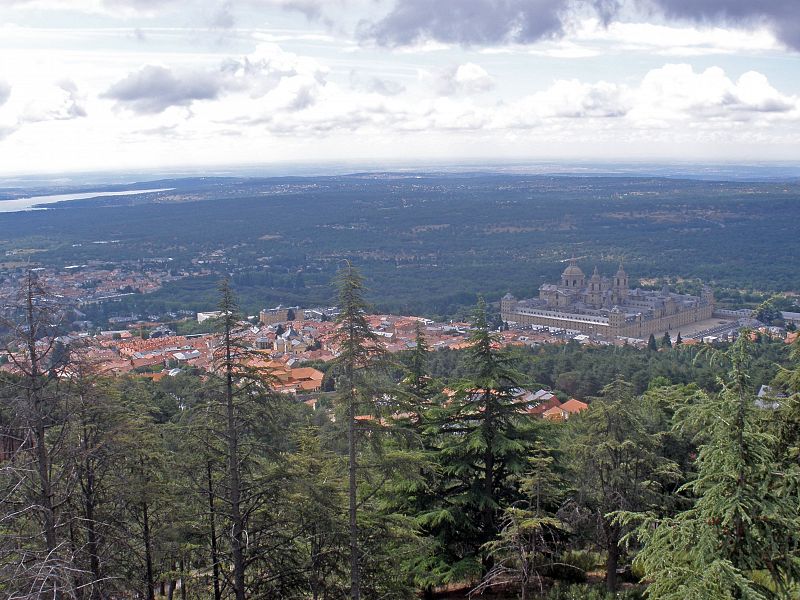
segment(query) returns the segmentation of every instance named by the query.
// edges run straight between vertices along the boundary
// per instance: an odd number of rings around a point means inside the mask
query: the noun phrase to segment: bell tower
[[[623,267],[622,261],[620,263],[618,270],[614,276],[612,290],[612,300],[614,304],[624,304],[628,296],[629,284],[628,276]]]

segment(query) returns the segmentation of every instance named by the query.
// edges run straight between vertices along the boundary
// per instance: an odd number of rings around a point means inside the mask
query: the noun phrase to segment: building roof
[[[560,406],[561,409],[572,414],[576,414],[581,412],[589,408],[588,404],[573,398],[572,397]]]
[[[584,277],[584,273],[577,265],[575,259],[572,259],[569,266],[564,270],[563,275],[571,277],[574,276],[580,277]]]

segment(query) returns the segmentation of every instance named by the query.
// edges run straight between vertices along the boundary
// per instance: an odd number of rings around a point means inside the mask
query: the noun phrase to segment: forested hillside
[[[659,286],[667,281],[696,293],[699,279],[713,284],[719,301],[734,306],[761,301],[749,292],[800,290],[794,260],[800,251],[794,229],[800,189],[796,182],[755,183],[678,180],[657,178],[423,174],[367,174],[349,176],[263,179],[199,179],[150,182],[149,187],[174,187],[172,191],[141,197],[118,197],[70,202],[51,210],[22,213],[0,213],[0,249],[7,253],[7,267],[134,261],[142,268],[162,263],[176,273],[211,269],[213,276],[172,282],[159,293],[134,297],[104,310],[115,312],[163,312],[177,309],[206,310],[215,303],[215,285],[221,274],[232,274],[232,283],[246,313],[274,304],[310,306],[335,299],[328,283],[345,258],[355,262],[369,280],[369,297],[380,311],[447,317],[474,305],[479,293],[492,300],[511,290],[518,297],[534,296],[542,282],[557,280],[565,262],[574,254],[589,273],[595,264],[608,274],[623,260],[632,279]]]

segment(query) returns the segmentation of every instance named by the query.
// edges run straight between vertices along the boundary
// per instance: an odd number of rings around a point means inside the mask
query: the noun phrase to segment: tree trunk
[[[90,464],[89,458],[85,461],[86,477],[86,486],[84,492],[84,509],[86,521],[87,543],[87,550],[89,554],[90,562],[90,570],[92,578],[91,594],[90,596],[91,600],[100,600],[101,596],[101,574],[99,556],[99,548],[94,511],[95,507],[94,486],[94,472]]]
[[[183,555],[181,555],[179,566],[181,575],[180,577],[181,591],[181,600],[187,600],[187,587],[188,589],[187,580],[188,580],[186,568],[186,563],[185,559]]]
[[[149,516],[149,512],[147,502],[142,502],[141,507],[142,511],[143,529],[143,538],[145,554],[146,595],[145,596],[147,600],[154,600],[155,587],[152,554],[150,529]]]
[[[357,514],[357,464],[355,419],[356,411],[354,392],[351,391],[348,406],[348,440],[349,462],[349,515],[350,549],[351,585],[351,600],[360,600],[360,580]],[[353,387],[353,371],[349,369],[347,384]]]
[[[214,600],[221,600],[220,574],[217,544],[216,523],[216,515],[213,491],[212,464],[210,460],[207,460],[206,467],[208,486],[209,516],[212,569],[213,587],[214,591]]]
[[[42,523],[46,549],[46,556],[51,559],[56,558],[57,537],[52,488],[50,457],[46,441],[46,425],[48,416],[42,395],[43,385],[39,352],[36,346],[37,318],[34,303],[34,284],[33,275],[29,273],[26,294],[26,317],[27,333],[25,341],[30,362],[29,383],[26,393],[29,405],[33,410],[33,429],[39,487],[39,504],[42,516]],[[52,597],[56,600],[60,600],[62,595],[57,579],[53,582]]]
[[[603,526],[606,531],[607,560],[606,567],[606,588],[609,593],[614,594],[617,588],[617,571],[619,556],[619,532],[617,527],[612,525],[607,524]]]
[[[484,455],[484,494],[486,503],[482,513],[483,529],[481,543],[486,543],[495,537],[494,509],[490,502],[494,499],[494,474],[495,458],[493,445],[494,429],[491,392],[487,389],[484,393],[484,436],[486,447]],[[491,555],[484,553],[482,558],[483,577],[491,570],[494,562]]]
[[[312,600],[319,600],[320,590],[320,553],[321,549],[318,535],[316,525],[312,523],[311,528],[311,534],[310,538],[311,542],[311,546],[310,582],[310,586],[312,594]]]
[[[227,315],[225,330],[226,409],[227,418],[228,458],[232,530],[231,549],[234,571],[234,591],[236,600],[245,600],[245,574],[243,540],[244,524],[240,503],[241,489],[238,459],[238,432],[236,424],[236,414],[234,402],[233,361],[230,317],[230,309]]]

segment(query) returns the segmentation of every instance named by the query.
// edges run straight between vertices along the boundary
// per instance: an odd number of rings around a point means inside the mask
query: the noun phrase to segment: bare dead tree
[[[73,484],[72,470],[61,460],[68,428],[69,378],[65,376],[69,360],[67,348],[59,339],[63,311],[34,273],[29,272],[17,294],[8,305],[0,322],[0,327],[5,333],[0,351],[7,357],[6,371],[1,376],[0,383],[8,402],[7,423],[16,434],[15,448],[2,467],[3,510],[0,520],[5,531],[0,544],[0,576],[15,598],[51,598],[61,600],[78,596],[79,580],[69,541],[65,506]]]

